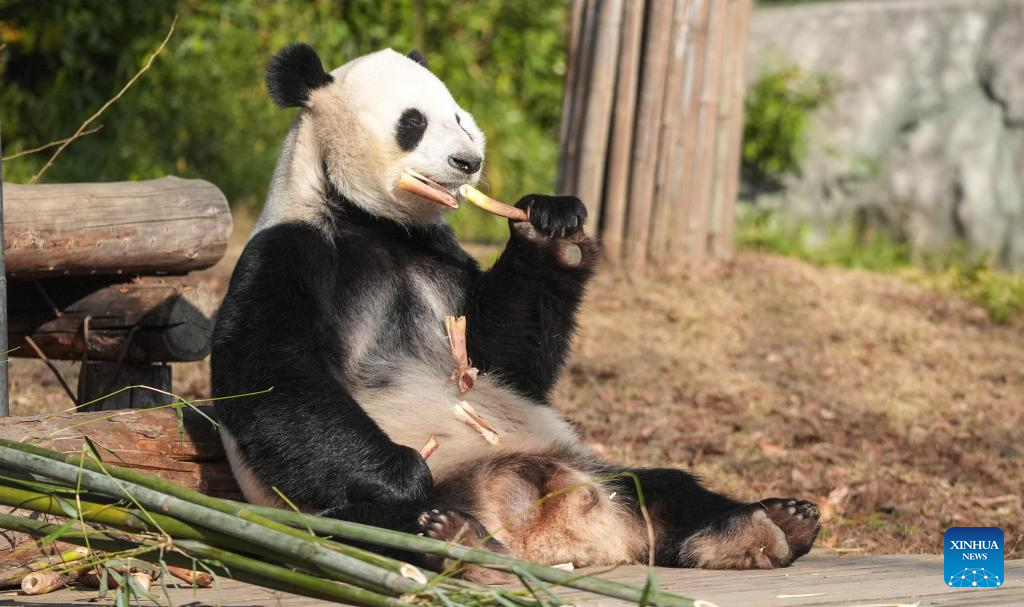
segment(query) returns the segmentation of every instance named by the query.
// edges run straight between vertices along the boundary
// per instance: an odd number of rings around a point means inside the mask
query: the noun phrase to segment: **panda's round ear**
[[[333,83],[333,77],[324,70],[320,59],[315,50],[308,44],[289,44],[276,53],[271,59],[267,68],[266,80],[268,92],[275,103],[282,107],[295,107],[306,106],[311,92],[315,89]]]
[[[407,57],[420,65],[428,70],[429,68],[426,58],[420,50],[414,49],[408,53]]]

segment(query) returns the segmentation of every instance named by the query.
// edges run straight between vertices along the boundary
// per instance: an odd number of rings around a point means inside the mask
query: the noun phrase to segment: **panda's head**
[[[300,127],[310,130],[304,145],[313,147],[300,162],[320,164],[304,169],[320,171],[341,194],[370,213],[407,224],[435,222],[447,207],[399,188],[403,173],[424,176],[454,194],[461,184],[478,182],[484,161],[485,139],[472,117],[457,104],[443,83],[428,69],[422,55],[415,50],[407,56],[388,49],[357,58],[328,73],[314,50],[306,44],[293,44],[279,51],[268,65],[267,84],[272,99],[281,107],[301,107]]]

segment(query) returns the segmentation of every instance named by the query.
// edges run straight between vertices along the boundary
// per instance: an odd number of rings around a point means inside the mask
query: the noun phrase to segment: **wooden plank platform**
[[[707,601],[722,607],[894,606],[899,605],[978,607],[1024,605],[1024,560],[1006,561],[1006,582],[1001,588],[983,589],[949,588],[943,584],[942,557],[910,555],[890,556],[840,556],[825,554],[805,557],[790,568],[770,571],[721,571],[658,569],[656,575],[660,587]],[[179,588],[169,590],[174,605],[240,607],[262,606],[303,607],[327,603],[226,580],[219,590]],[[113,601],[96,601],[96,590],[67,589],[43,596],[29,597],[11,591],[0,593],[0,605],[45,605],[51,607],[84,607],[90,604],[108,604]],[[644,567],[620,567],[608,576],[623,581],[642,583],[647,578]],[[567,598],[578,598],[580,604],[590,606],[620,605],[624,603],[569,591],[560,593]]]

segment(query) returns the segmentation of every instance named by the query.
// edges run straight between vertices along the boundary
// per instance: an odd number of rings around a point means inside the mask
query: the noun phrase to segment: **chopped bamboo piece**
[[[81,547],[76,547],[69,550],[47,556],[42,556],[29,562],[0,570],[0,586],[19,585],[26,575],[62,564],[85,558],[89,553],[88,549]]]
[[[457,405],[453,406],[451,410],[457,419],[458,419],[480,434],[486,441],[492,445],[498,445],[500,441],[497,431],[479,415],[471,405],[464,401],[460,401]]]
[[[441,445],[436,437],[437,436],[430,436],[428,440],[424,445],[419,451],[421,456],[424,460],[428,459],[437,449]]]
[[[445,315],[444,322],[453,356],[457,365],[450,378],[457,383],[459,393],[465,393],[473,387],[479,372],[471,363],[469,359],[466,338],[467,321],[465,316],[455,317]]]
[[[196,587],[205,588],[212,587],[214,583],[214,578],[210,573],[191,570],[186,568],[168,565],[166,568],[167,572],[174,577]]]
[[[518,207],[512,206],[489,197],[470,185],[464,183],[459,189],[460,196],[476,206],[488,212],[519,222],[523,222],[528,221],[528,214]]]
[[[68,573],[59,573],[51,571],[38,571],[30,573],[23,578],[21,584],[22,591],[28,595],[39,595],[48,593],[63,587],[75,579],[74,574]]]

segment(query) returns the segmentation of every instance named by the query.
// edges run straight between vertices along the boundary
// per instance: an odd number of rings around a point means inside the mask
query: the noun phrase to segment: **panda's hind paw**
[[[816,505],[808,501],[791,498],[769,498],[756,503],[764,508],[769,519],[782,530],[790,547],[791,557],[794,559],[809,552],[820,529],[820,513]]]
[[[423,535],[446,542],[457,543],[468,546],[484,548],[490,551],[500,553],[509,553],[508,549],[500,542],[492,537],[477,519],[471,515],[457,511],[432,509],[421,513],[417,519],[417,525]],[[484,584],[506,584],[514,581],[515,577],[508,573],[474,565],[463,566],[459,574],[463,579]],[[438,571],[446,570],[453,566],[459,566],[455,562],[438,556],[431,556],[426,559],[427,566]]]

